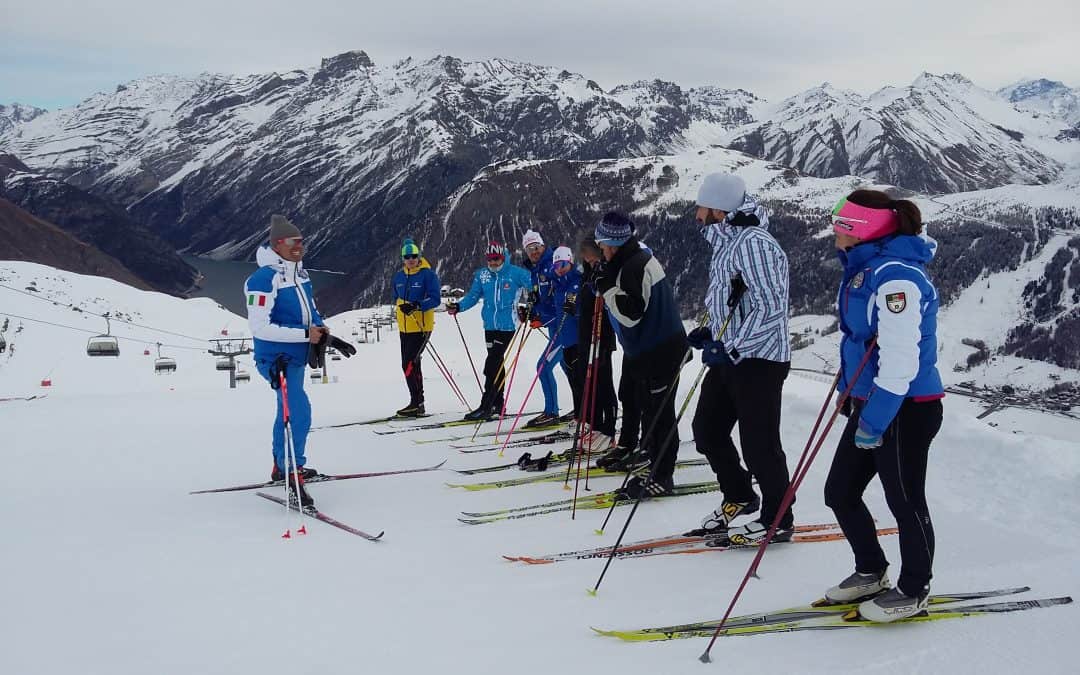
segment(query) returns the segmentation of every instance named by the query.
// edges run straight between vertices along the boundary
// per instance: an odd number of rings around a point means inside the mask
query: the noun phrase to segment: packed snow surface
[[[45,674],[246,673],[581,673],[602,669],[627,674],[735,672],[776,673],[1077,673],[1072,641],[1080,629],[1077,605],[931,624],[720,639],[711,666],[698,663],[704,639],[634,645],[596,636],[588,627],[631,628],[720,618],[753,555],[748,550],[616,560],[594,599],[586,594],[603,567],[600,559],[532,567],[504,561],[502,554],[541,554],[612,544],[630,509],[618,509],[604,536],[595,535],[604,512],[578,511],[470,527],[456,521],[460,512],[539,503],[568,497],[559,482],[471,493],[443,485],[521,475],[515,470],[469,478],[450,471],[516,460],[522,449],[463,454],[436,438],[470,434],[471,427],[380,436],[372,425],[312,431],[308,446],[309,464],[328,474],[423,467],[448,459],[443,471],[311,485],[321,510],[359,529],[387,534],[376,544],[309,520],[306,537],[279,538],[300,520],[250,492],[190,496],[189,490],[263,481],[269,473],[273,393],[259,376],[233,390],[199,342],[114,322],[114,336],[176,345],[177,373],[156,376],[142,344],[122,339],[119,358],[88,358],[83,350],[89,333],[11,318],[0,360],[0,398],[48,394],[44,399],[0,401],[0,426],[7,469],[0,480],[0,507],[5,515],[1,569],[0,672]],[[1024,599],[1080,593],[1080,539],[1074,534],[1080,518],[1080,421],[1010,409],[977,421],[978,403],[949,395],[944,426],[931,452],[928,492],[937,535],[934,592],[952,592],[1031,585]],[[202,339],[247,334],[246,322],[206,300],[180,300],[27,263],[0,263],[1,283],[92,312],[119,311],[136,323]],[[308,384],[316,426],[384,416],[406,402],[396,335],[390,331],[348,360],[330,361],[329,384]],[[736,615],[810,602],[853,569],[844,541],[771,547],[735,611]],[[828,377],[794,371],[785,386],[783,435],[793,467],[829,389]],[[720,502],[713,492],[642,505],[629,528],[628,541],[686,531]],[[86,313],[0,288],[0,318],[14,314],[92,331],[103,330]],[[838,434],[833,429],[800,492],[795,511],[799,523],[833,522],[821,490]],[[440,313],[432,342],[473,404],[478,388],[453,320]],[[429,357],[424,361],[428,409],[446,419],[463,413]],[[535,337],[526,345],[509,400],[517,411],[542,342]],[[484,357],[480,311],[458,317],[474,361]],[[876,482],[866,496],[881,528],[893,525]],[[363,310],[329,319],[335,333],[350,340]],[[676,482],[708,480],[708,472],[700,467],[677,472]],[[681,379],[680,403],[701,365],[694,361]],[[882,541],[898,573],[897,538]],[[617,487],[614,477],[592,481],[593,491]],[[525,408],[538,409],[538,389]],[[689,439],[689,413],[679,433]],[[688,444],[680,458],[698,457]],[[570,394],[559,374],[563,402]]]

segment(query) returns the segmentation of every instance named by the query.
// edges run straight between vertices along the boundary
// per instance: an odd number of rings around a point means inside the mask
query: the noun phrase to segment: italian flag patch
[[[254,306],[265,307],[267,300],[267,294],[262,294],[253,293],[248,295],[247,306]]]

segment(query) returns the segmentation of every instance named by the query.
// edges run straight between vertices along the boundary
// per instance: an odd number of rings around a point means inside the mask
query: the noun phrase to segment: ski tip
[[[508,561],[515,562],[520,560],[520,558],[516,556],[514,556],[502,555],[501,557]]]
[[[592,589],[587,589],[587,594],[592,597],[597,597],[597,595],[598,589],[594,588]]]
[[[434,465],[433,469],[438,469],[445,465],[448,460],[444,459],[443,461],[435,465]]]

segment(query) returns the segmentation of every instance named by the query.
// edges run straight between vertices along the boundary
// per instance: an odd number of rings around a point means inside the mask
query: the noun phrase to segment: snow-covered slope
[[[149,364],[140,358],[101,359],[76,367],[83,338],[61,328],[26,326],[13,361],[0,361],[2,391],[24,354],[37,349],[27,363],[69,353],[56,368],[54,390],[42,400],[0,402],[0,432],[9,469],[0,480],[0,505],[7,517],[0,567],[1,631],[15,648],[0,650],[0,668],[6,673],[216,673],[445,672],[546,674],[611,669],[623,674],[697,673],[753,660],[754,673],[1075,672],[1070,640],[1080,628],[1077,605],[983,618],[878,629],[721,639],[708,668],[697,662],[704,640],[632,645],[597,637],[588,627],[633,628],[719,618],[753,556],[745,550],[618,560],[612,565],[596,598],[586,595],[603,567],[600,559],[529,567],[504,561],[502,554],[538,554],[611,544],[630,509],[618,509],[603,538],[593,534],[604,513],[590,510],[470,527],[457,522],[458,513],[540,503],[567,497],[559,482],[476,493],[448,488],[443,483],[474,481],[449,470],[513,461],[519,452],[462,454],[440,441],[447,430],[380,436],[370,426],[313,431],[307,449],[310,465],[329,473],[414,468],[448,460],[445,471],[314,485],[310,488],[323,511],[358,528],[387,532],[376,545],[312,521],[306,537],[278,538],[299,521],[249,492],[188,496],[187,491],[266,479],[274,394],[259,380],[230,391],[205,355],[178,355],[180,371],[142,383]],[[1067,535],[1080,517],[1077,421],[1025,412],[1003,412],[977,421],[981,407],[950,395],[943,427],[930,456],[928,493],[937,539],[933,591],[946,593],[1028,584],[1027,598],[1080,594],[1079,541]],[[184,302],[29,266],[4,263],[4,276],[39,284],[63,302],[135,313],[147,322],[198,336],[216,334],[225,321],[240,321],[205,301]],[[384,416],[404,400],[396,337],[378,343],[359,345],[355,358],[330,363],[337,383],[308,385],[316,426]],[[737,615],[810,601],[852,570],[851,554],[842,541],[772,547],[735,611]],[[714,493],[643,504],[629,528],[628,541],[685,531],[719,503]],[[782,435],[792,467],[826,395],[827,383],[794,372],[785,385]],[[833,521],[820,496],[837,432],[833,431],[802,488],[794,511],[800,524]],[[433,341],[467,394],[477,391],[461,341],[440,315]],[[425,362],[429,410],[452,416],[462,411],[434,370]],[[479,311],[459,315],[474,358],[483,347]],[[894,524],[875,481],[866,498],[881,527]],[[52,311],[47,303],[4,294],[3,310]],[[331,318],[335,333],[349,335],[356,313]],[[701,467],[678,472],[679,483],[711,479]],[[897,574],[897,539],[881,539]],[[681,382],[680,401],[701,365],[694,362]],[[71,310],[57,310],[56,323],[82,323]],[[593,480],[593,492],[616,487],[617,478]],[[514,381],[510,401],[519,402],[528,379]],[[680,459],[697,458],[690,445],[681,447]],[[680,432],[689,439],[689,415]]]

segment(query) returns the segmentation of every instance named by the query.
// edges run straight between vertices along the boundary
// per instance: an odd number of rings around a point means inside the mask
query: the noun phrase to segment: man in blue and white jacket
[[[295,481],[299,483],[299,502],[304,505],[314,505],[303,486],[303,479],[317,474],[316,470],[306,468],[306,442],[311,423],[311,406],[304,388],[304,373],[310,346],[319,343],[329,332],[315,306],[310,278],[301,264],[304,253],[303,238],[299,230],[284,216],[272,215],[269,242],[258,249],[257,258],[259,269],[248,278],[245,285],[245,292],[249,323],[254,341],[254,358],[257,371],[269,381],[277,396],[277,410],[272,437],[274,464],[271,480],[281,480],[288,474],[290,492]],[[286,456],[283,393],[279,378],[283,374],[286,382],[291,429],[296,462],[294,467]]]
[[[789,281],[787,255],[768,231],[768,211],[747,194],[744,181],[736,175],[715,173],[706,176],[698,194],[696,220],[712,250],[706,303],[711,325],[695,329],[689,336],[690,345],[703,350],[702,360],[709,368],[701,389],[693,426],[697,451],[706,456],[720,484],[724,502],[703,519],[702,531],[741,544],[758,543],[774,520],[790,481],[780,435],[782,385],[789,371],[791,354],[788,332]],[[773,541],[789,541],[793,531],[793,515],[788,508]],[[731,521],[740,514],[756,512],[761,507],[760,519],[740,527],[729,528]],[[730,434],[738,423],[744,469]],[[761,501],[754,493],[751,477],[756,478],[762,493]]]
[[[482,300],[483,304],[482,314],[487,352],[484,368],[484,392],[479,407],[465,415],[465,419],[474,420],[488,419],[491,415],[500,412],[504,405],[505,371],[503,367],[505,352],[517,329],[515,306],[520,293],[529,291],[533,285],[529,271],[508,262],[509,254],[500,242],[490,241],[485,252],[486,266],[476,271],[469,291],[457,302],[448,302],[446,312],[450,316],[469,310]]]

